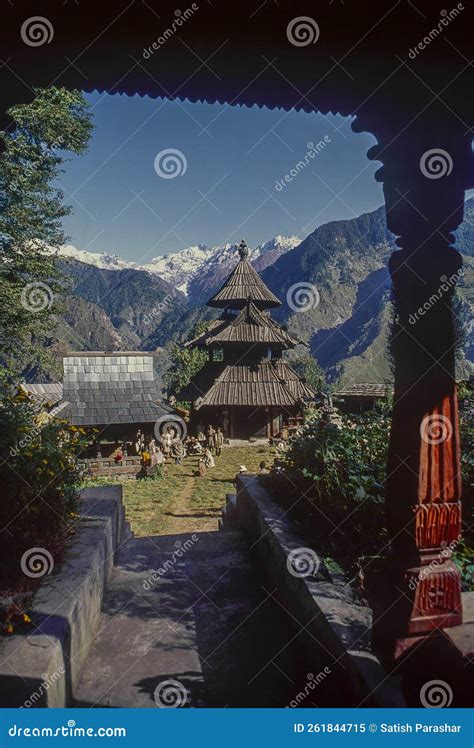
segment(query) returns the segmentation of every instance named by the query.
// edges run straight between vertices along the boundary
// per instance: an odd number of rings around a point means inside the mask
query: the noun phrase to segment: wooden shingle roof
[[[198,409],[204,406],[229,406],[234,405],[258,407],[263,406],[293,406],[298,404],[302,399],[314,397],[314,393],[302,381],[286,364],[267,362],[263,362],[255,365],[227,365],[208,391],[195,405]],[[290,380],[289,371],[293,376]]]
[[[291,393],[296,400],[313,400],[317,394],[306,383],[291,367],[288,363],[282,359],[278,359],[275,364],[278,375],[284,383],[285,386]]]
[[[203,333],[185,345],[190,346],[208,346],[212,344],[231,343],[249,343],[278,344],[285,348],[291,348],[303,342],[294,338],[267,314],[258,308],[253,301],[248,300],[246,305],[234,319],[221,319],[212,321]]]
[[[291,406],[296,404],[295,399],[280,381],[273,365],[266,363],[262,363],[254,366],[238,365],[228,365],[196,407],[200,408],[204,405],[219,406],[241,405],[254,407],[275,405],[284,406]]]
[[[217,334],[229,324],[229,319],[218,318],[210,321],[205,330],[194,338],[185,343],[185,347],[189,347],[209,345]]]
[[[63,385],[60,383],[29,383],[27,384],[22,384],[21,387],[31,398],[34,402],[43,407],[50,408],[58,404],[63,399]]]
[[[334,397],[338,397],[381,398],[386,397],[389,393],[389,388],[386,384],[378,383],[353,383],[344,386],[340,389],[336,391]]]
[[[248,260],[248,248],[243,240],[239,246],[240,260],[221,288],[206,304],[211,307],[223,308],[230,307],[239,308],[244,306],[250,298],[259,309],[266,309],[280,306],[281,302],[268,288]]]

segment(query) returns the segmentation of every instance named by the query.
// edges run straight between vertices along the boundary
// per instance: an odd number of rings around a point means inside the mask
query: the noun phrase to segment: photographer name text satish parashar
[[[381,722],[379,732],[394,733],[459,733],[461,730],[461,725],[444,723],[442,724],[432,724],[416,723],[412,724],[406,723],[396,723],[390,724]]]

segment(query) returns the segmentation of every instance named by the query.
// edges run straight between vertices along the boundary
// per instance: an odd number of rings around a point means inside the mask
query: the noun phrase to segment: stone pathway
[[[161,702],[185,701],[184,706],[237,707],[251,706],[268,707],[286,706],[306,682],[304,664],[299,661],[293,631],[284,613],[262,586],[251,564],[245,538],[237,531],[216,532],[129,538],[119,551],[93,645],[79,685],[75,692],[76,705],[80,707],[155,707]]]

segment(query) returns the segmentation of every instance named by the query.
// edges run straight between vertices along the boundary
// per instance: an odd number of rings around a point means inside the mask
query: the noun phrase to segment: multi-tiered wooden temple
[[[206,304],[211,307],[222,309],[220,317],[209,324],[204,332],[186,345],[209,351],[209,359],[203,368],[193,379],[186,391],[186,397],[193,401],[193,417],[196,422],[222,427],[225,436],[241,438],[276,436],[285,427],[291,428],[302,422],[306,403],[314,399],[315,393],[291,367],[283,357],[283,352],[303,342],[296,339],[270,317],[268,310],[280,306],[281,302],[266,286],[248,260],[248,247],[243,239],[239,247],[240,260],[222,287]]]

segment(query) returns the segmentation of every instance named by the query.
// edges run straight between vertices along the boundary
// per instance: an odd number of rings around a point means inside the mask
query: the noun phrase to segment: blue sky
[[[252,247],[278,234],[298,235],[302,240],[320,224],[373,210],[383,202],[382,188],[372,177],[380,164],[368,161],[366,151],[376,141],[369,133],[353,134],[349,117],[311,114],[153,100],[148,98],[93,94],[86,95],[93,108],[95,130],[88,153],[70,160],[60,181],[74,214],[65,220],[65,229],[75,247],[95,252],[105,251],[118,254],[129,260],[146,261],[152,257],[199,243],[211,246],[240,240],[243,235]],[[183,173],[173,178],[163,178],[155,167],[156,154],[169,149],[179,152],[176,163]],[[275,184],[289,175],[300,160],[306,165],[280,189]],[[325,144],[313,158],[306,157],[309,143],[317,143],[325,138]]]

